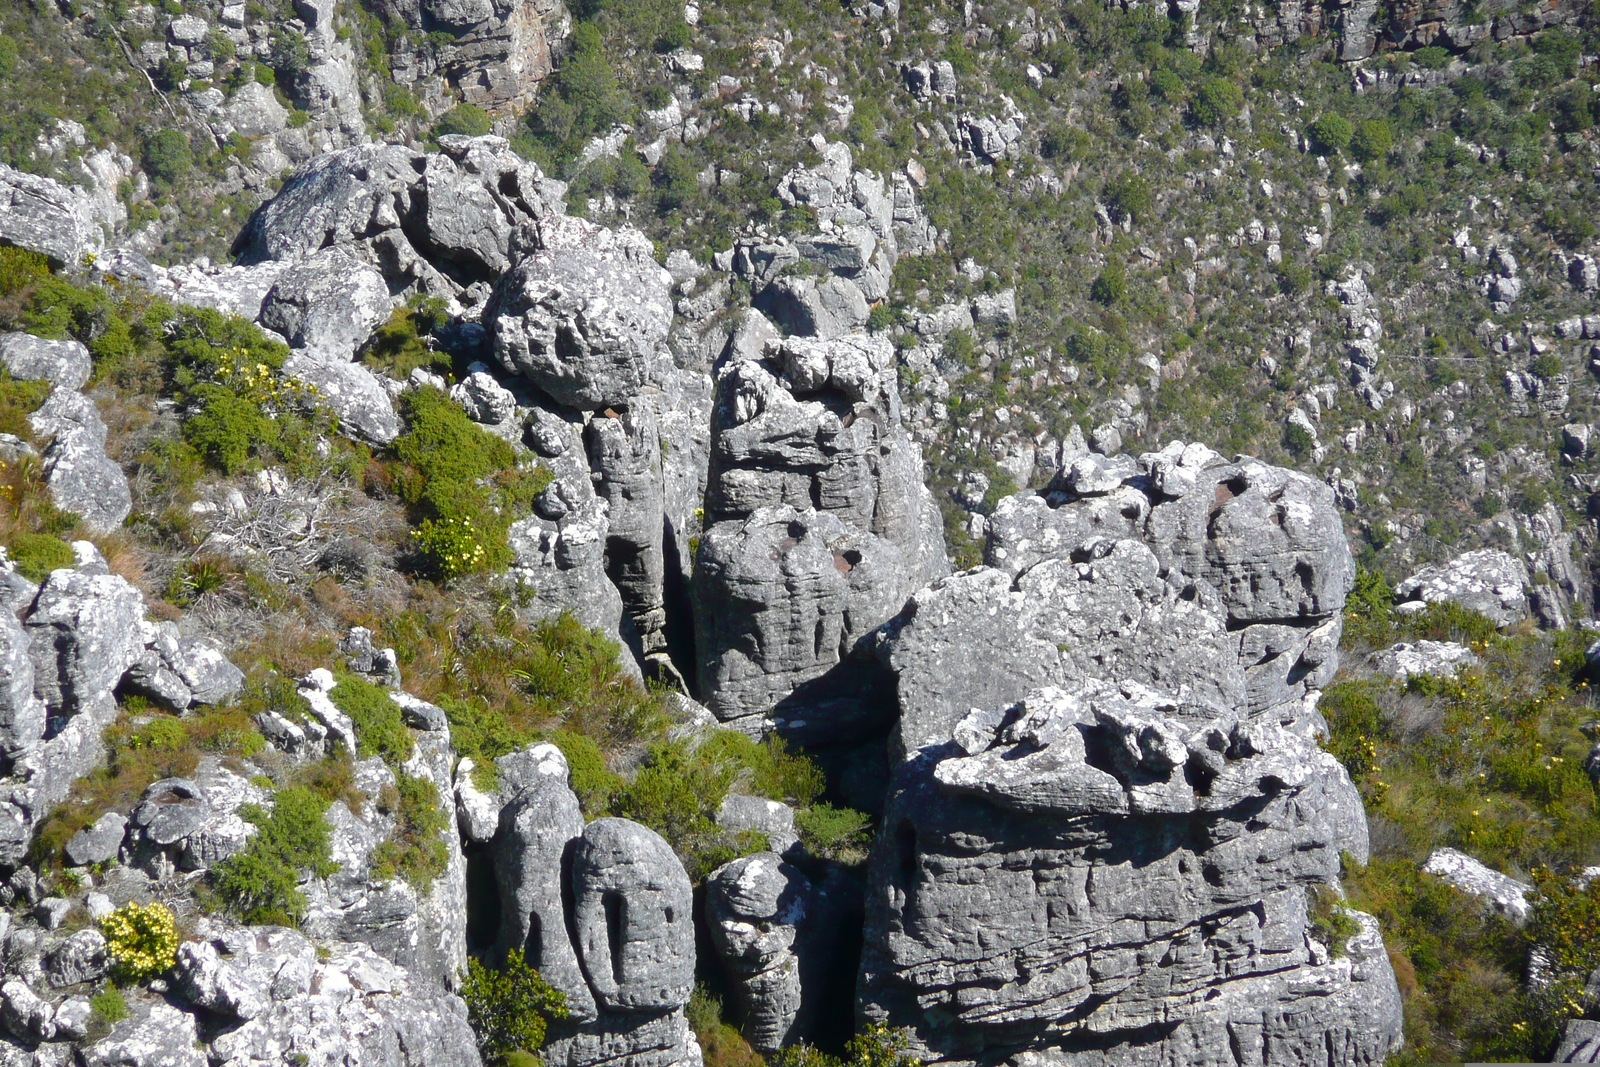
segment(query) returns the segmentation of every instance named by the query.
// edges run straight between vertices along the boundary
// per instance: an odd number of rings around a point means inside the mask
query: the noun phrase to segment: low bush
[[[521,948],[512,948],[500,969],[489,969],[476,959],[470,959],[461,990],[480,1052],[487,1067],[519,1067],[518,1054],[531,1058],[543,1046],[549,1023],[567,1018],[564,995],[544,981],[536,969],[526,963]]]
[[[1335,154],[1345,151],[1349,146],[1354,133],[1354,128],[1350,121],[1337,114],[1328,113],[1321,116],[1307,129],[1307,134],[1317,148],[1326,154]]]
[[[241,805],[238,814],[258,828],[245,850],[219,863],[211,870],[214,888],[222,903],[247,923],[293,925],[303,913],[307,902],[298,885],[304,873],[326,878],[337,869],[329,850],[331,828],[324,816],[329,802],[304,786],[287,786],[277,792],[270,810],[258,805]]]
[[[59,538],[45,534],[20,533],[13,536],[9,548],[9,556],[23,576],[34,582],[43,582],[53,570],[70,567],[76,562],[71,545]]]
[[[106,1028],[129,1017],[129,1011],[124,995],[115,985],[109,985],[89,998],[93,1014],[100,1022]]]
[[[414,541],[431,573],[446,579],[477,571],[502,570],[512,562],[506,534],[512,522],[529,512],[534,498],[550,483],[551,473],[542,466],[521,468],[511,446],[473,422],[447,395],[437,389],[421,388],[406,393],[400,403],[409,428],[394,444],[394,453],[403,466],[396,483],[402,498],[413,507],[418,525]]]
[[[480,106],[469,103],[463,103],[454,107],[441,116],[432,128],[432,136],[436,139],[441,136],[454,135],[481,136],[488,134],[493,126],[491,116]]]
[[[130,903],[106,915],[101,921],[113,977],[121,984],[142,983],[161,976],[175,964],[179,939],[173,914],[164,904],[157,902],[148,904]]]
[[[440,835],[451,824],[442,806],[438,789],[430,779],[397,771],[393,796],[380,797],[379,806],[396,814],[396,826],[389,838],[375,849],[371,858],[371,876],[381,882],[401,877],[420,893],[426,892],[448,865],[448,847]]]
[[[413,735],[405,724],[400,706],[391,697],[388,690],[353,675],[343,674],[329,695],[334,704],[351,719],[357,738],[357,756],[362,759],[377,755],[392,767],[398,767],[411,757],[415,745]]]

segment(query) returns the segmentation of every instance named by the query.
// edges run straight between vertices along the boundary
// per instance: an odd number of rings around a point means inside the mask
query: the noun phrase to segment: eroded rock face
[[[40,253],[57,269],[75,270],[84,265],[85,257],[99,251],[103,244],[103,233],[89,197],[81,190],[71,189],[51,179],[26,173],[0,164],[0,243]]]
[[[671,276],[653,259],[653,244],[635,229],[611,230],[577,218],[553,217],[536,229],[536,246],[498,284],[490,312],[496,358],[508,372],[522,375],[562,405],[585,410],[625,404],[646,381],[646,369],[665,339],[672,320]]]
[[[299,260],[325,247],[338,247],[381,269],[394,295],[418,291],[454,297],[476,282],[490,282],[509,266],[511,236],[517,226],[559,210],[564,187],[546,179],[536,166],[516,157],[503,137],[441,137],[439,154],[426,154],[397,145],[362,145],[320,155],[297,171],[273,199],[257,210],[233,247],[244,266],[275,260]]]
[[[897,674],[901,708],[900,749],[905,754],[945,739],[967,710],[1016,700],[1022,688],[1092,677],[1131,681],[1256,715],[1294,719],[1308,693],[1329,680],[1336,666],[1342,606],[1354,572],[1330,489],[1303,475],[1251,461],[1230,464],[1202,446],[1176,444],[1138,458],[1087,453],[1070,460],[1047,493],[1024,493],[1000,503],[988,527],[987,569],[957,575],[920,591],[885,631],[878,653]]]
[[[1395,592],[1398,610],[1408,613],[1421,610],[1431,603],[1450,602],[1486,616],[1503,627],[1528,616],[1527,590],[1529,581],[1526,565],[1504,551],[1486,549],[1466,553],[1443,565],[1426,567],[1397,586]]]
[[[828,700],[829,710],[796,688],[821,679],[851,657],[860,638],[894,614],[912,591],[947,569],[938,514],[923,484],[920,452],[901,427],[899,400],[886,341],[853,334],[840,339],[770,339],[760,352],[729,361],[718,375],[706,496],[709,526],[702,540],[694,586],[701,695],[719,718],[757,729],[781,699],[792,705],[783,717],[800,730],[832,729],[853,712]]]
[[[833,868],[816,881],[774,852],[761,852],[731,862],[708,876],[705,891],[705,914],[711,940],[730,983],[744,1035],[759,1051],[770,1052],[803,1040],[815,1040],[821,1010],[841,978],[835,968],[847,930],[860,925],[859,888]]]
[[[1240,1041],[1271,1050],[1270,1062],[1379,1063],[1399,1043],[1399,991],[1374,928],[1338,960],[1307,937],[1306,889],[1337,879],[1340,849],[1365,852],[1365,823],[1358,796],[1339,763],[1295,731],[1136,687],[1087,682],[1074,688],[1036,690],[1018,704],[969,714],[944,744],[927,748],[901,769],[873,865],[861,991],[867,1017],[911,1027],[932,1058],[993,1060],[1028,1051],[1052,1063],[1231,1063]]]

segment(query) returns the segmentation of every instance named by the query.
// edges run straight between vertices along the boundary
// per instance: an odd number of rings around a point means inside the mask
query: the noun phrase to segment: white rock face
[[[1494,870],[1462,852],[1448,847],[1434,850],[1422,867],[1423,872],[1439,877],[1464,893],[1483,899],[1518,925],[1526,919],[1528,911],[1527,895],[1533,891],[1533,887]]]
[[[1429,603],[1452,602],[1486,616],[1502,627],[1528,617],[1527,591],[1529,581],[1527,569],[1521,561],[1503,551],[1486,549],[1466,553],[1444,565],[1425,567],[1395,588],[1397,610],[1407,613],[1423,610]]]
[[[1368,660],[1370,667],[1401,682],[1414,675],[1424,675],[1444,678],[1453,677],[1462,670],[1478,664],[1480,659],[1468,649],[1459,643],[1422,640],[1414,643],[1399,643],[1389,648],[1373,653]]]

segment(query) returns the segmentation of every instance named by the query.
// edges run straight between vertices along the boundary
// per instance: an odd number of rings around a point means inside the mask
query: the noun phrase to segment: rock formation
[[[950,577],[918,593],[883,633],[881,654],[898,678],[900,764],[874,858],[860,991],[866,1017],[913,1029],[918,1047],[936,1060],[1123,1063],[1380,1063],[1399,1041],[1399,995],[1373,921],[1357,916],[1363,932],[1345,946],[1323,946],[1308,935],[1308,890],[1337,883],[1340,852],[1366,855],[1366,824],[1359,797],[1342,767],[1313,743],[1315,689],[1334,669],[1340,614],[1352,568],[1329,490],[1305,477],[1252,462],[1226,463],[1207,450],[1177,445],[1139,458],[1078,456],[1046,494],[1014,497],[995,512],[985,568]]]

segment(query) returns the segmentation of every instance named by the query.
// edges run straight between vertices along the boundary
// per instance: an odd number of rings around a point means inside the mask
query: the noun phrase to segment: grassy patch
[[[372,877],[382,882],[401,877],[420,893],[426,892],[448,864],[448,848],[440,836],[450,825],[437,788],[429,778],[397,772],[392,797],[388,788],[379,799],[380,808],[393,812],[398,820],[394,833],[371,854]]]
[[[379,756],[392,767],[397,767],[411,757],[415,747],[414,739],[409,728],[405,725],[400,707],[391,697],[387,689],[352,675],[341,674],[337,683],[329,695],[334,704],[352,719],[357,738],[357,757],[364,758]]]
[[[1562,1022],[1575,1009],[1564,1000],[1592,952],[1571,958],[1546,993],[1529,996],[1521,982],[1529,949],[1539,939],[1562,943],[1557,930],[1581,931],[1589,900],[1571,889],[1570,872],[1600,861],[1600,805],[1582,765],[1591,745],[1582,728],[1595,717],[1594,697],[1582,672],[1582,636],[1572,632],[1499,634],[1488,621],[1457,608],[1436,606],[1408,619],[1390,616],[1383,591],[1368,578],[1359,584],[1348,631],[1358,643],[1424,637],[1469,641],[1483,663],[1451,680],[1416,678],[1408,685],[1372,680],[1342,680],[1329,687],[1320,706],[1330,723],[1329,749],[1344,762],[1363,793],[1372,830],[1373,856],[1366,868],[1348,865],[1345,882],[1353,905],[1379,918],[1405,1001],[1407,1046],[1400,1063],[1502,1059],[1543,1060],[1551,1050]],[[1433,848],[1455,847],[1514,877],[1538,879],[1542,894],[1527,930],[1519,930],[1419,868]]]

